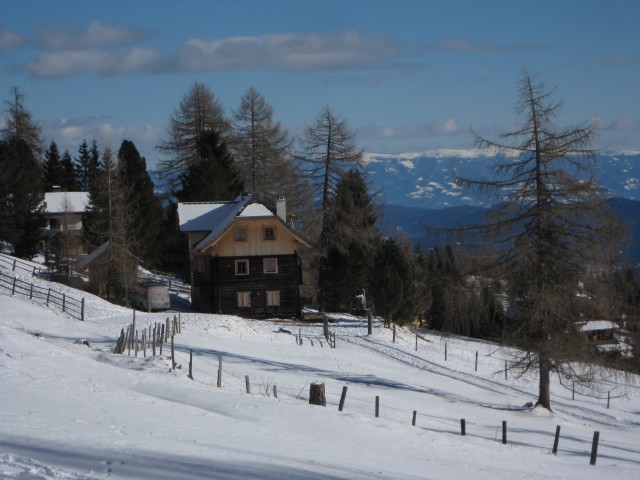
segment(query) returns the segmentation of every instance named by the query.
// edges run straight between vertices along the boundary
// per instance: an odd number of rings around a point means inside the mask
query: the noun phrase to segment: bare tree
[[[316,117],[314,123],[306,128],[303,136],[299,140],[300,152],[295,156],[303,162],[304,174],[308,179],[321,203],[321,211],[323,215],[323,224],[329,201],[333,195],[337,185],[343,174],[351,169],[362,166],[362,150],[358,149],[356,145],[355,135],[351,130],[346,120],[338,116],[329,106],[325,106]]]
[[[40,156],[44,150],[40,136],[41,130],[39,126],[34,123],[30,112],[25,109],[24,104],[24,95],[17,86],[12,86],[10,90],[12,99],[5,101],[6,108],[5,109],[6,116],[5,121],[5,125],[2,130],[2,137],[8,141],[18,139],[22,140],[30,147],[33,152],[35,157],[40,161]]]
[[[596,274],[610,267],[607,263],[613,258],[613,238],[620,232],[606,208],[607,195],[597,184],[591,172],[595,152],[590,147],[596,126],[556,128],[552,122],[560,106],[551,100],[551,92],[529,72],[523,70],[516,112],[522,120],[522,126],[513,132],[502,135],[500,141],[490,141],[475,134],[476,145],[505,154],[494,168],[500,180],[476,180],[458,177],[458,183],[465,187],[500,194],[501,205],[491,213],[486,224],[467,229],[466,234],[485,234],[492,240],[497,252],[495,267],[499,267],[513,314],[512,342],[521,349],[512,367],[520,374],[536,370],[539,376],[538,405],[551,410],[550,389],[550,375],[555,371],[562,381],[571,380],[593,388],[597,370],[592,362],[594,350],[579,332],[577,321],[584,308],[583,299],[598,297]]]
[[[214,131],[226,140],[230,132],[230,126],[225,116],[224,110],[210,89],[203,84],[196,82],[182,99],[178,108],[172,113],[167,133],[167,140],[163,141],[158,147],[165,157],[160,163],[164,175],[172,188],[176,187],[180,175],[184,173],[187,168],[198,161],[197,140],[203,132]]]

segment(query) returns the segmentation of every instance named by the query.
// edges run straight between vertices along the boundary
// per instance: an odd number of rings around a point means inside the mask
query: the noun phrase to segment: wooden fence
[[[53,288],[44,288],[11,276],[5,273],[0,271],[0,290],[4,290],[8,291],[13,295],[20,295],[31,300],[37,300],[44,301],[47,305],[51,305],[59,309],[64,313],[73,318],[83,321],[85,320],[85,298],[79,299],[70,296]]]
[[[6,254],[0,254],[0,265],[14,272],[24,272],[34,276],[43,272],[48,272],[48,269],[46,267],[34,266],[32,263],[24,261]]]

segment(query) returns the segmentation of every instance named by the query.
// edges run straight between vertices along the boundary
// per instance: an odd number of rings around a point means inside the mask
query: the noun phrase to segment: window
[[[281,291],[278,290],[274,291],[268,291],[266,292],[267,302],[267,306],[280,306],[280,292]]]
[[[235,274],[238,275],[248,275],[249,273],[249,260],[243,259],[245,260],[235,260]]]
[[[263,272],[266,273],[278,273],[278,269],[277,260],[276,258],[265,258],[263,261]]]
[[[243,291],[239,292],[236,292],[237,300],[237,306],[240,307],[251,307],[251,296],[249,291]]]
[[[246,241],[247,239],[247,229],[245,228],[237,228],[235,231],[235,240],[238,241]]]
[[[272,227],[265,227],[264,232],[264,239],[267,240],[275,240],[275,229]]]

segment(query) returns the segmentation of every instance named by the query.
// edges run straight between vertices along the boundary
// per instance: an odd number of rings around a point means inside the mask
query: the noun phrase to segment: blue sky
[[[3,2],[0,20],[0,99],[9,99],[9,87],[16,85],[24,92],[26,107],[41,126],[46,144],[53,140],[74,155],[83,137],[117,149],[123,139],[132,140],[153,168],[159,155],[154,147],[163,138],[171,112],[195,81],[206,83],[230,114],[250,86],[256,88],[274,108],[274,117],[292,134],[298,134],[326,104],[348,120],[360,146],[370,153],[416,152],[441,148],[473,148],[470,129],[492,138],[514,126],[518,80],[524,67],[556,89],[555,97],[564,103],[557,123],[580,125],[596,120],[600,126],[595,148],[640,151],[640,0],[493,1],[343,0],[306,1],[282,0],[176,1],[112,0],[108,2],[28,0],[20,2]]]

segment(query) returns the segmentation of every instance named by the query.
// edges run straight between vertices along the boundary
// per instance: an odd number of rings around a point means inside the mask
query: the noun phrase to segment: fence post
[[[447,360],[447,343],[445,343],[444,358],[446,362]]]
[[[560,425],[557,425],[556,430],[554,442],[552,452],[552,454],[557,455],[558,446],[559,442],[560,429],[561,429]]]
[[[417,411],[415,410],[413,411],[412,420],[412,426],[415,426],[416,424]]]
[[[30,284],[30,292],[29,299],[31,300],[33,296],[33,284]]]
[[[175,358],[174,341],[174,333],[172,333],[171,338],[171,350],[172,366],[172,370],[175,370],[176,366]]]
[[[379,396],[376,396],[375,399],[375,416],[376,418],[379,417]],[[394,326],[395,328],[395,325]]]
[[[12,293],[13,296],[15,294],[16,286],[16,280],[17,280],[14,276],[13,280]]]
[[[502,421],[502,444],[506,444],[507,442],[507,421]]]
[[[274,398],[278,399],[277,388],[277,387],[274,383],[273,388],[273,392]]]
[[[475,370],[473,370],[477,372],[478,364],[478,351],[476,351],[475,358]]]
[[[15,272],[16,267],[16,263],[18,261],[15,259],[14,258],[13,264],[12,271]]]
[[[152,352],[154,357],[156,356],[156,352],[157,332],[157,326],[155,323],[153,327],[152,346]]]
[[[610,391],[608,391],[607,394],[607,409],[611,408],[610,407]]]
[[[343,411],[344,405],[346,398],[347,390],[347,386],[343,386],[342,391],[342,392],[339,404],[339,411]]]
[[[504,372],[505,380],[507,380],[507,360],[505,360]]]
[[[461,435],[464,436],[466,435],[466,421],[465,419],[461,419],[460,421],[461,429]]]
[[[368,335],[371,335],[372,333],[372,315],[369,311],[368,313]]]
[[[85,321],[85,298],[83,297],[81,301],[81,321]]]
[[[51,289],[50,287],[48,290],[46,301],[47,304],[49,304]]]
[[[219,364],[217,378],[217,387],[220,388],[221,388],[222,384],[222,356],[219,356]]]
[[[247,394],[250,394],[250,385],[249,376],[247,375],[245,375],[246,391]]]
[[[572,381],[572,400],[575,400],[575,381]]]
[[[419,350],[418,349],[418,328],[416,325],[415,330],[415,351]]]
[[[597,452],[598,448],[599,436],[600,432],[595,430],[592,443],[591,455],[590,460],[590,465],[594,465],[596,464]]]
[[[395,343],[396,339],[396,326],[394,323],[393,328],[393,343]]]
[[[188,379],[189,377],[192,381],[193,379],[192,369],[193,357],[193,352],[194,351],[190,350],[189,368],[189,372]]]
[[[63,313],[66,313],[66,295],[63,291],[62,298],[62,309]]]

